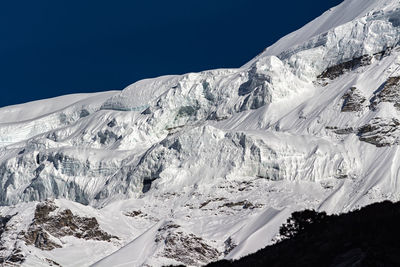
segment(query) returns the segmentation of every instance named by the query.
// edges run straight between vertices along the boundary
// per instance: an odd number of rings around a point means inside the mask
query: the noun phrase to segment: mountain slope
[[[293,211],[308,208],[334,213],[345,212],[381,200],[400,200],[398,149],[400,130],[400,47],[400,2],[391,0],[347,0],[297,31],[283,38],[241,68],[213,70],[177,76],[167,76],[140,81],[119,92],[113,91],[91,95],[74,95],[0,109],[0,214],[4,220],[1,238],[11,248],[0,251],[2,260],[14,259],[28,266],[56,262],[64,266],[89,265],[105,266],[111,263],[158,266],[169,264],[201,265],[220,258],[237,259],[274,242],[280,226]],[[54,209],[36,223],[35,210],[49,201]],[[85,239],[88,224],[96,226],[98,236]],[[76,230],[53,231],[60,220]],[[36,234],[27,238],[16,238],[32,231]],[[42,242],[53,245],[44,248]],[[79,257],[64,257],[76,253]]]

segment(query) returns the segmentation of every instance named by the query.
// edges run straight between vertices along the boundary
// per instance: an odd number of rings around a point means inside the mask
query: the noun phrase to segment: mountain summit
[[[138,81],[123,90],[91,94],[69,95],[0,109],[0,227],[1,240],[0,261],[28,266],[159,266],[171,264],[202,265],[220,259],[237,259],[279,240],[279,228],[294,211],[306,208],[331,213],[345,212],[382,200],[398,201],[400,197],[400,164],[399,157],[400,129],[400,2],[391,0],[347,0],[298,30],[283,38],[239,69],[221,69]]]

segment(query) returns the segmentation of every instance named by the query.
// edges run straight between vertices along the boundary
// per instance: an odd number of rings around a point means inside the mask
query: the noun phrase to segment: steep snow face
[[[346,0],[339,5],[330,9],[320,16],[300,29],[284,37],[274,44],[266,49],[265,51],[255,58],[247,63],[245,66],[251,65],[261,57],[275,55],[275,56],[294,47],[306,42],[318,35],[326,33],[335,28],[343,25],[363,17],[369,17],[381,13],[394,10],[398,7],[399,2],[396,0]]]
[[[347,211],[380,200],[399,200],[400,192],[398,153],[400,140],[400,2],[391,0],[347,0],[297,31],[283,38],[241,68],[213,70],[176,76],[167,76],[140,81],[119,92],[67,96],[0,109],[0,203],[5,206],[0,210],[1,239],[14,245],[15,250],[3,250],[2,259],[24,260],[28,266],[56,262],[66,266],[87,265],[107,266],[111,264],[159,266],[169,264],[201,265],[212,259],[241,257],[275,241],[280,225],[293,210],[312,208],[334,213]],[[84,214],[98,221],[101,236],[120,238],[110,242],[77,238],[74,232],[64,232],[72,235],[63,236],[58,233],[36,231],[56,224],[49,219],[74,221],[85,232]],[[36,202],[54,198],[59,212],[49,214],[41,225],[33,222]],[[15,242],[16,234],[13,230],[36,232],[25,241]],[[44,238],[54,245],[48,253],[40,245]],[[24,220],[19,213],[26,208],[30,213]]]
[[[102,93],[69,95],[50,99],[31,102],[26,104],[22,104],[9,107],[0,108],[0,147],[26,140],[37,135],[70,125],[81,118],[85,117],[98,110],[103,102],[112,95],[118,93],[110,91]]]

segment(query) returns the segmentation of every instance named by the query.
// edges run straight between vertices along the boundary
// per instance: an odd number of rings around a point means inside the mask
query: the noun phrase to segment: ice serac
[[[240,68],[211,70],[139,81],[121,91],[64,96],[0,109],[0,239],[11,248],[0,252],[1,260],[28,265],[101,266],[113,264],[161,266],[171,264],[201,265],[220,258],[238,258],[279,240],[278,228],[294,210],[313,208],[332,213],[344,212],[381,200],[400,200],[400,167],[399,160],[400,126],[400,2],[391,0],[346,0],[295,32],[288,35]],[[43,222],[35,217],[35,208],[49,202],[54,204]],[[84,238],[89,223],[96,226],[98,238]],[[68,222],[64,231],[54,232],[53,226]]]

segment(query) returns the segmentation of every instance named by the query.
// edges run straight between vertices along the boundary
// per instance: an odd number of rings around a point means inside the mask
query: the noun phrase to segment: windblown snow
[[[223,258],[234,259],[244,256],[278,240],[279,227],[295,210],[311,208],[332,213],[344,212],[381,200],[400,200],[400,163],[399,159],[400,123],[400,0],[346,0],[295,32],[283,38],[240,68],[213,70],[176,76],[166,76],[137,82],[121,91],[63,96],[0,109],[0,261],[8,265],[41,266],[158,266],[173,264],[197,266]]]

